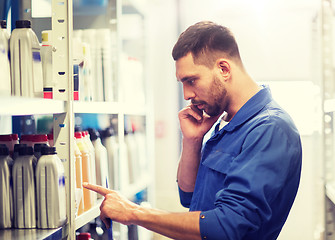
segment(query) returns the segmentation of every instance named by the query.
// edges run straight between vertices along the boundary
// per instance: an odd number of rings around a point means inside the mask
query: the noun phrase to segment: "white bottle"
[[[119,185],[118,179],[118,175],[117,175],[119,167],[118,163],[119,159],[119,151],[120,151],[118,142],[117,141],[114,131],[112,128],[108,128],[101,132],[101,137],[103,145],[106,147],[108,155],[108,166],[109,176],[110,186],[108,186],[112,189],[116,189]]]
[[[99,136],[99,132],[93,129],[89,129],[89,135],[95,150],[96,173],[96,184],[104,187],[107,188],[110,186],[108,174],[108,156],[106,147],[103,146],[101,140]],[[102,198],[103,197],[99,194],[98,193],[98,198]]]
[[[13,188],[14,210],[14,228],[36,228],[36,210],[35,187],[35,173],[36,159],[33,153],[33,147],[20,147],[19,150],[19,156],[14,162],[12,173],[13,177]]]
[[[0,95],[3,96],[10,96],[11,94],[11,87],[10,70],[9,53],[9,34],[6,28],[7,25],[5,20],[1,20],[0,23],[0,70],[1,74],[0,83]]]
[[[111,45],[111,33],[110,29],[97,29],[96,32],[96,38],[98,49],[98,59],[99,65],[98,71],[102,72],[101,73],[102,80],[103,86],[104,101],[113,101],[114,99],[114,95],[113,74],[112,54]]]
[[[42,148],[42,155],[39,160],[36,167],[36,188],[37,212],[37,227],[45,229],[46,228],[56,228],[61,226],[67,221],[66,214],[66,202],[65,183],[65,179],[64,166],[59,158],[56,153],[56,148],[47,146]]]
[[[0,201],[0,229],[7,228],[11,228],[12,226],[13,214],[13,203],[12,190],[11,177],[11,173],[13,162],[12,158],[9,155],[9,149],[4,145],[0,145]]]
[[[54,86],[52,68],[52,34],[51,30],[44,30],[46,31],[42,31],[42,40],[41,55],[43,74],[43,97],[47,99],[52,99],[53,97],[53,88]]]
[[[12,95],[28,97],[43,97],[43,76],[41,59],[40,50],[40,45],[36,35],[31,28],[31,22],[28,20],[20,20],[16,22],[16,29],[13,30],[10,39],[11,70],[12,84]]]

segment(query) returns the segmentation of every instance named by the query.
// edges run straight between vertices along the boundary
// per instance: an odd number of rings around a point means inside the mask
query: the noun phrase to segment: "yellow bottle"
[[[84,211],[84,200],[83,196],[82,177],[82,158],[81,153],[77,144],[76,138],[75,137],[74,151],[75,157],[76,185],[76,201],[80,202],[78,203],[76,203],[77,210],[77,214],[78,216],[82,214]]]
[[[82,136],[81,132],[76,132],[75,134],[77,145],[81,153],[82,161],[82,181],[84,182],[88,182],[90,183],[92,181],[91,176],[91,161],[90,157],[89,150],[83,140],[83,136]],[[93,205],[93,197],[90,191],[90,190],[84,188],[83,190],[84,204],[84,211],[86,211],[90,209]]]

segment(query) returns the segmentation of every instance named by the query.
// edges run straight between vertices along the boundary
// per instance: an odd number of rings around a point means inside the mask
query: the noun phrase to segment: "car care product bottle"
[[[53,50],[52,43],[52,31],[50,30],[46,30],[42,31],[42,38],[41,55],[43,74],[43,97],[47,99],[53,99],[53,88],[54,86],[52,68],[52,54]]]
[[[36,159],[33,153],[33,148],[28,146],[19,148],[19,157],[15,159],[12,172],[13,178],[14,219],[14,228],[36,228],[36,210],[35,187],[35,173]]]
[[[42,155],[39,160],[36,167],[36,186],[37,214],[37,227],[42,229],[51,228],[57,228],[65,224],[67,220],[66,215],[66,204],[65,181],[65,176],[64,167],[61,161],[57,155],[55,147],[44,146],[41,150]]]
[[[95,150],[95,154],[96,172],[96,184],[104,187],[107,188],[110,186],[108,174],[108,156],[106,147],[104,146],[103,145],[101,141],[99,132],[91,128],[92,129],[88,129],[90,137],[90,141],[91,140]],[[98,194],[97,198],[101,198],[103,197],[99,194]]]
[[[11,174],[13,163],[13,161],[9,154],[9,150],[7,146],[3,144],[0,144],[0,193],[1,191],[0,198],[0,229],[9,228],[13,227],[12,226],[13,216],[13,202],[12,189]]]
[[[92,181],[90,167],[91,169],[91,162],[90,157],[89,150],[84,142],[81,132],[75,132],[76,142],[79,149],[81,153],[82,161],[82,181],[90,183]],[[86,211],[90,209],[93,205],[93,195],[92,195],[90,190],[84,188],[83,190],[84,206],[84,211]]]
[[[101,132],[101,136],[102,144],[106,147],[108,155],[108,168],[109,174],[110,188],[113,189],[117,188],[119,186],[118,183],[117,169],[119,169],[118,163],[119,159],[119,144],[116,138],[113,128],[108,128],[102,131]]]
[[[76,185],[75,199],[76,205],[76,210],[77,216],[81,215],[84,211],[84,203],[83,192],[82,181],[83,183],[82,176],[82,155],[77,144],[77,141],[75,137],[74,151],[75,159],[75,165],[76,179],[75,177]]]
[[[28,20],[17,20],[16,23],[16,29],[13,30],[10,39],[10,49],[12,88],[12,95],[28,97],[43,97],[43,76],[41,59],[40,50],[40,45],[38,39],[36,35],[31,28],[31,22]]]
[[[6,20],[1,20],[0,23],[0,67],[1,71],[0,86],[0,95],[3,96],[10,96],[11,94],[11,83],[10,72],[9,51],[9,34],[6,28],[7,27]]]
[[[96,169],[95,154],[95,150],[93,145],[90,139],[89,132],[87,131],[82,131],[83,139],[86,145],[89,150],[91,166],[90,168],[91,174],[91,180],[93,184],[96,184]],[[93,194],[93,204],[95,204],[95,200],[97,199],[97,195],[99,195],[93,191],[90,192]]]

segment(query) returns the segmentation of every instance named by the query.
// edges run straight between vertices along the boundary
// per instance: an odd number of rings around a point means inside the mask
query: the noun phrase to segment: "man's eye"
[[[190,85],[194,85],[195,81],[194,78],[193,80],[189,80],[188,83]]]

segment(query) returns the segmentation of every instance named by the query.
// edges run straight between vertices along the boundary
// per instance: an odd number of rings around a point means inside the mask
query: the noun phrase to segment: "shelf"
[[[333,202],[334,205],[335,203],[335,188],[334,184],[332,184],[328,183],[327,185],[326,183],[326,194],[329,199]]]
[[[74,101],[73,103],[74,113],[88,113],[107,114],[115,114],[119,113],[120,109],[120,107],[118,103],[114,102],[88,102]]]
[[[82,113],[103,114],[116,114],[123,113],[127,115],[146,115],[146,109],[144,105],[139,106],[130,104],[128,103],[122,104],[124,103],[110,102],[86,102],[74,101],[73,103],[74,113]]]
[[[146,107],[143,105],[137,106],[139,105],[125,104],[123,106],[123,110],[124,114],[129,115],[144,115],[148,114],[146,112]]]
[[[0,115],[23,115],[46,114],[64,113],[65,109],[65,103],[64,101],[48,99],[38,98],[11,97],[0,97]]]
[[[81,214],[80,216],[76,217],[75,222],[75,228],[76,230],[88,223],[92,220],[99,216],[100,214],[100,206],[103,200],[104,199],[99,199],[98,201],[97,199],[96,205],[87,211]]]
[[[8,229],[0,230],[0,239],[12,240],[24,240],[28,239],[45,240],[54,240],[63,239],[68,236],[68,225],[63,225],[65,226],[55,229]]]

